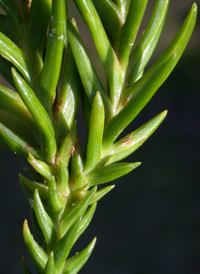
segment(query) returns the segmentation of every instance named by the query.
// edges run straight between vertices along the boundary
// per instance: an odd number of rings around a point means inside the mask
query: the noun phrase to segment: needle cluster
[[[166,110],[123,138],[119,136],[145,106],[172,71],[179,60],[192,34],[197,14],[197,7],[195,3],[174,39],[157,61],[146,72],[145,68],[155,49],[161,33],[167,12],[169,0],[157,0],[149,23],[137,45],[133,47],[147,4],[148,0],[73,0],[88,27],[106,73],[108,86],[106,90],[101,83],[79,33],[75,20],[68,17],[67,0],[0,0],[0,6],[6,14],[0,14],[0,73],[13,88],[6,88],[0,84],[0,109],[22,120],[26,126],[30,128],[35,139],[36,147],[0,122],[0,137],[14,153],[29,163],[32,168],[26,168],[29,178],[20,175],[21,187],[31,207],[34,235],[33,237],[26,219],[23,228],[24,241],[37,272],[41,274],[77,274],[91,254],[95,244],[96,238],[83,250],[71,256],[70,251],[75,243],[88,226],[94,214],[97,202],[115,186],[113,185],[97,189],[98,185],[112,181],[130,172],[141,164],[139,162],[133,163],[120,162],[125,158],[139,148],[156,129],[167,115]],[[82,150],[79,144],[75,116],[80,100],[87,134],[86,148]],[[31,273],[23,257],[22,260],[22,274]]]

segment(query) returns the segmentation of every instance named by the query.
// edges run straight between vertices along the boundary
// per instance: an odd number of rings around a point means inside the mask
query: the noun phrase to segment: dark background
[[[97,244],[91,257],[80,273],[111,274],[195,274],[200,273],[200,173],[199,165],[200,159],[200,87],[200,24],[199,18],[194,33],[182,58],[172,74],[145,108],[132,124],[128,127],[127,132],[132,131],[163,110],[168,109],[169,113],[164,122],[147,142],[131,156],[126,161],[141,161],[142,165],[133,172],[119,180],[115,180],[116,188],[98,203],[97,211],[90,226],[80,240],[74,251],[78,251],[84,248],[97,235]],[[1,218],[0,231],[0,273],[9,274],[20,273],[20,261],[22,254],[28,259],[22,236],[22,225],[25,218],[30,219],[29,207],[20,188],[18,173],[24,173],[22,167],[26,164],[10,152],[4,145],[0,142],[0,174],[1,178],[0,197],[0,214]],[[171,3],[161,39],[150,63],[154,62],[160,53],[165,49],[172,39],[189,11],[193,1],[173,0]],[[90,49],[92,58],[96,60],[96,68],[103,79],[104,73],[97,56],[90,38],[83,22],[79,18],[78,25],[85,42]],[[10,121],[9,116],[1,112],[1,118],[22,134],[26,134],[25,129],[16,121]],[[78,110],[78,128],[82,143],[84,143],[84,130],[80,120],[81,110]],[[140,33],[147,23],[155,1],[149,1],[149,6]],[[73,9],[71,14],[76,17],[77,11]]]

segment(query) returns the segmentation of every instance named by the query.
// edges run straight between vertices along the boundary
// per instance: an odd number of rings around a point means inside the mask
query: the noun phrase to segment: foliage
[[[89,29],[107,76],[108,87],[106,91],[95,70],[91,60],[79,34],[75,19],[69,20],[67,13],[67,2],[63,0],[0,0],[0,5],[7,15],[0,15],[0,72],[13,88],[12,90],[0,85],[0,109],[22,120],[31,130],[38,145],[34,146],[0,123],[0,136],[12,151],[31,165],[33,169],[25,168],[32,180],[20,175],[21,187],[31,207],[33,228],[35,236],[33,238],[26,220],[23,229],[24,240],[31,258],[38,273],[56,273],[73,274],[78,273],[91,254],[95,244],[96,238],[83,250],[75,255],[69,256],[72,247],[88,226],[94,214],[97,202],[112,189],[114,185],[104,187],[97,190],[97,186],[114,180],[128,173],[140,165],[140,163],[131,163],[119,162],[139,148],[156,129],[166,116],[167,112],[162,112],[142,126],[124,137],[119,136],[144,107],[169,75],[179,60],[191,36],[196,21],[197,7],[194,3],[191,10],[173,41],[148,71],[144,70],[155,49],[161,33],[167,12],[169,0],[157,0],[149,23],[136,47],[132,50],[148,0],[73,0]],[[78,140],[75,116],[80,99],[87,133],[86,149],[82,151]],[[22,262],[22,274],[31,273],[23,257]]]

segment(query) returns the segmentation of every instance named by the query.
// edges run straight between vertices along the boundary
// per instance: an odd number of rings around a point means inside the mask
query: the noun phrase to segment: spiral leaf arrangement
[[[31,130],[38,146],[36,147],[0,123],[0,137],[12,151],[30,164],[33,168],[24,168],[32,180],[20,175],[21,187],[31,207],[34,238],[25,219],[23,230],[24,241],[37,272],[43,274],[73,274],[78,273],[91,254],[95,244],[96,238],[82,251],[69,257],[70,250],[89,224],[95,211],[97,202],[106,194],[113,189],[114,184],[97,190],[97,186],[114,180],[128,173],[141,164],[119,162],[140,147],[162,122],[168,112],[164,111],[130,134],[120,139],[119,135],[141,111],[172,71],[182,54],[191,36],[196,21],[197,7],[194,3],[191,10],[173,41],[149,70],[144,72],[145,68],[155,49],[161,33],[170,0],[157,0],[149,23],[136,47],[132,50],[148,0],[73,0],[88,27],[106,73],[108,86],[107,90],[103,87],[81,38],[75,20],[67,18],[67,0],[0,0],[0,5],[7,15],[0,14],[0,72],[13,88],[12,90],[0,85],[0,109],[23,121]],[[80,98],[87,134],[86,148],[83,152],[79,144],[75,116]],[[31,273],[23,257],[22,260],[22,274]]]

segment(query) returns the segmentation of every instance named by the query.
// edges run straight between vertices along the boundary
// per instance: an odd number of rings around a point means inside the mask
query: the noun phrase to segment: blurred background
[[[200,274],[200,170],[199,166],[200,158],[200,21],[198,17],[196,28],[183,56],[171,75],[143,111],[127,129],[127,133],[135,129],[162,111],[168,108],[168,116],[162,124],[146,143],[126,160],[131,162],[141,161],[142,165],[133,172],[119,180],[115,181],[116,187],[98,203],[97,211],[90,226],[75,247],[74,252],[81,250],[97,235],[97,244],[91,257],[80,273],[85,274],[172,274]],[[1,178],[0,197],[0,273],[8,274],[21,273],[20,266],[21,255],[25,255],[27,261],[31,264],[23,242],[22,231],[22,225],[25,218],[30,219],[30,213],[29,206],[20,188],[18,173],[24,173],[23,167],[28,165],[11,153],[1,141],[0,146],[0,174]],[[164,28],[156,52],[150,62],[149,67],[167,47],[183,22],[193,2],[189,0],[173,0],[170,5]],[[102,67],[87,29],[82,20],[78,17],[78,25],[80,32],[93,60],[95,60],[95,66],[103,82],[105,74]],[[14,130],[23,135],[28,134],[25,128],[15,120],[1,111],[0,120],[12,126]],[[138,37],[145,28],[150,17],[155,1],[150,0]],[[81,136],[81,145],[85,141],[82,115],[80,108],[77,115],[79,136]],[[78,13],[71,1],[69,2],[70,16],[77,18]],[[3,79],[0,84],[4,84]]]

